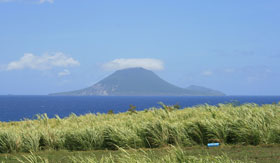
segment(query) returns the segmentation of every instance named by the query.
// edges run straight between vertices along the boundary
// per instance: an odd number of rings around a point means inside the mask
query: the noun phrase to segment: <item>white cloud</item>
[[[205,70],[207,71],[203,71],[202,74],[204,76],[212,76],[213,74],[213,72],[209,70]]]
[[[157,59],[147,58],[134,58],[126,59],[122,58],[120,59],[116,59],[107,63],[103,64],[103,66],[102,67],[107,70],[116,70],[123,69],[127,68],[140,67],[150,70],[163,70],[164,68],[164,64],[161,60]]]
[[[63,71],[58,73],[58,76],[61,76],[59,77],[63,76],[67,76],[71,74],[71,73],[68,69],[64,69]]]
[[[39,3],[46,3],[44,2],[52,3],[55,1],[53,0],[40,0]]]
[[[46,3],[54,3],[54,0],[0,0],[0,4],[2,1],[3,3],[6,2],[31,2],[32,4],[32,2],[41,4]]]
[[[6,70],[10,71],[13,70],[25,69],[26,68],[38,70],[44,70],[51,69],[55,67],[66,67],[79,66],[80,64],[78,61],[70,57],[68,57],[64,54],[60,52],[54,54],[53,55],[45,54],[41,56],[37,56],[31,53],[27,53],[17,61],[10,62],[6,67]]]

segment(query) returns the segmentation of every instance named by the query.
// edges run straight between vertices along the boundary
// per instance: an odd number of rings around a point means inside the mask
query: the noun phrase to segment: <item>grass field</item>
[[[231,159],[236,160],[244,160],[248,152],[248,159],[254,161],[254,156],[258,160],[272,159],[270,161],[276,160],[280,157],[273,151],[279,151],[280,137],[280,104],[275,104],[265,105],[247,104],[236,106],[232,104],[221,104],[217,106],[202,105],[190,108],[178,109],[178,106],[167,106],[162,103],[162,108],[153,108],[142,111],[135,111],[132,107],[128,112],[117,114],[89,114],[81,116],[77,116],[73,114],[66,118],[62,119],[58,117],[49,120],[46,114],[41,115],[35,120],[26,120],[18,122],[0,122],[0,147],[1,159],[5,158],[5,154],[9,160],[11,155],[17,155],[31,152],[44,158],[48,158],[51,162],[61,155],[66,156],[79,154],[84,155],[93,153],[97,156],[91,156],[80,158],[72,158],[75,162],[81,162],[81,159],[98,160],[100,155],[104,155],[104,159],[110,162],[113,156],[119,160],[131,158],[136,160],[139,158],[146,158],[140,162],[147,161],[160,162],[169,160],[171,162],[178,157],[181,159],[203,159],[209,161],[208,159],[214,159],[226,161]],[[225,147],[205,150],[202,147],[211,142],[220,142]],[[220,155],[224,150],[226,154],[216,158],[212,157],[212,152]],[[209,151],[210,156],[205,155],[199,156],[199,151]],[[125,155],[131,153],[122,151],[124,150],[129,151],[138,150],[134,155]],[[141,149],[150,149],[147,153],[138,151]],[[162,154],[166,157],[154,157]],[[170,146],[176,146],[171,151]],[[195,156],[189,158],[188,155]],[[120,148],[123,150],[116,150]]]
[[[265,146],[225,146],[216,148],[212,148],[200,147],[199,146],[183,148],[184,156],[192,156],[201,160],[208,157],[213,158],[217,156],[225,156],[227,160],[245,162],[273,163],[280,162],[280,145],[267,145]],[[76,159],[85,158],[96,158],[97,161],[91,161],[94,162],[99,162],[103,158],[107,157],[108,158],[113,157],[115,160],[119,157],[123,157],[124,154],[122,150],[111,151],[105,150],[83,151],[69,151],[65,150],[59,151],[50,151],[40,151],[33,154],[51,162],[59,162],[63,163],[76,162],[72,160],[74,156]],[[159,163],[161,158],[165,157],[173,151],[172,147],[165,147],[167,148],[151,149],[143,149],[147,153],[143,155],[147,155],[154,162],[158,161]],[[23,156],[30,156],[30,154],[24,153],[13,153],[11,154],[0,154],[0,162],[11,163],[20,162],[16,159],[19,159],[28,162]],[[129,153],[135,153],[140,157],[142,157],[143,153],[140,149],[136,151],[131,149],[126,151]],[[215,160],[211,160],[214,162],[220,162]],[[141,160],[139,157],[137,160]],[[130,159],[126,161],[131,161]],[[220,161],[225,161],[224,159]]]

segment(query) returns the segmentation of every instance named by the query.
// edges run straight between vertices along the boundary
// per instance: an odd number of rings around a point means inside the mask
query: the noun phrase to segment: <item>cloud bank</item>
[[[164,64],[161,60],[157,59],[149,58],[132,58],[128,59],[120,58],[121,59],[116,59],[112,61],[106,63],[102,65],[103,69],[110,70],[118,70],[128,68],[141,67],[150,70],[163,70],[164,68]]]
[[[44,70],[51,69],[55,67],[62,67],[67,68],[65,67],[79,66],[80,64],[78,61],[72,58],[67,56],[64,54],[60,52],[54,54],[53,55],[45,54],[41,56],[37,56],[31,53],[27,53],[22,57],[19,60],[11,62],[5,68],[7,71],[24,69],[29,68],[27,69]]]

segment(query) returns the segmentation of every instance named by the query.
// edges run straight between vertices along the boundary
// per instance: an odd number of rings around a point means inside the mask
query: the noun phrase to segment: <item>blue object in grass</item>
[[[221,144],[219,143],[208,143],[207,146],[210,147],[217,147]]]

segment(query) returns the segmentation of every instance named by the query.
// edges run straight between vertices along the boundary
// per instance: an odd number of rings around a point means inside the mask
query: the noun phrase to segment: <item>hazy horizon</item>
[[[117,70],[132,67],[141,67],[151,70],[170,83],[183,88],[193,85],[202,86],[221,91],[228,95],[280,95],[280,88],[278,84],[280,80],[280,48],[278,44],[280,40],[280,25],[279,21],[280,11],[280,2],[275,0],[269,1],[255,1],[251,0],[245,1],[185,1],[181,0],[175,1],[129,1],[125,0],[115,1],[81,1],[51,0],[0,0],[0,95],[46,95],[50,93],[76,90],[91,86]]]

